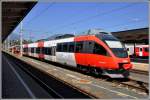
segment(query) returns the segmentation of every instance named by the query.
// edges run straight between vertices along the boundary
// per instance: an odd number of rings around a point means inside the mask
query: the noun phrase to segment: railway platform
[[[115,98],[132,99],[146,98],[149,96],[146,93],[138,91],[135,91],[135,89],[131,89],[127,87],[123,86],[120,84],[116,84],[112,82],[108,82],[100,78],[98,78],[83,74],[76,71],[72,71],[73,69],[70,70],[70,67],[69,70],[65,68],[61,68],[64,66],[59,67],[54,65],[39,61],[39,60],[34,59],[27,57],[21,57],[17,55],[13,55],[9,53],[9,54],[18,59],[25,62],[25,63],[29,64],[35,68],[49,75],[54,77],[59,80],[60,80],[65,83],[69,85],[78,90],[88,94],[96,97],[97,98],[106,99]]]
[[[61,81],[57,80],[42,72],[37,69],[36,69],[31,66],[26,64],[20,60],[16,59],[13,57],[5,53],[2,53],[2,81],[2,98],[5,99],[14,98],[19,99],[23,98],[30,99],[39,99],[44,98],[42,99],[63,98],[85,98],[83,99],[92,98],[86,94],[79,91],[67,85],[62,83]],[[71,95],[68,95],[69,94]]]
[[[133,69],[137,70],[146,71],[148,72],[149,70],[149,64],[143,63],[132,62],[133,66]]]

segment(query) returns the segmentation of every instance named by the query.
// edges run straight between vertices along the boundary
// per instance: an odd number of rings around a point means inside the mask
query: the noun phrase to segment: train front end
[[[127,53],[127,51],[124,45],[124,44],[121,43],[117,38],[110,34],[100,34],[100,36],[98,36],[107,46],[108,48],[107,49],[109,52],[112,58],[112,62],[114,63],[109,66],[104,70],[103,71],[103,75],[106,75],[112,78],[128,78],[129,76],[129,71],[132,67],[132,65],[130,61],[130,59]]]

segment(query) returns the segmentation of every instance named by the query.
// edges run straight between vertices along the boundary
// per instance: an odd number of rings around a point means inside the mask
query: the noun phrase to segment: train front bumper
[[[103,71],[103,75],[109,76],[111,78],[128,78],[129,74],[129,70],[121,69],[117,69],[119,70],[105,70]]]

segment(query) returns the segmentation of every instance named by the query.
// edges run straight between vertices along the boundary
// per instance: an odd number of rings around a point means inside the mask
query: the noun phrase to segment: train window
[[[52,50],[51,52],[54,57],[56,54],[55,55],[56,51],[56,47],[54,46],[53,45]]]
[[[31,48],[28,48],[28,52],[31,52]]]
[[[63,50],[61,51],[66,52],[67,52],[68,48],[68,43],[63,43],[62,46]]]
[[[34,48],[31,48],[31,53],[34,53]]]
[[[41,53],[44,54],[45,52],[45,48],[43,46],[41,49]]]
[[[74,42],[71,42],[69,43],[68,52],[74,52],[75,43]]]
[[[94,42],[92,41],[85,41],[84,44],[85,48],[84,46],[84,53],[93,53]]]
[[[40,53],[40,48],[38,48],[40,47],[36,48],[36,53]]]
[[[30,51],[29,50],[29,48],[26,48],[26,52]]]
[[[28,52],[28,48],[24,48],[25,52]]]
[[[140,51],[142,51],[142,48],[140,48]]]
[[[36,48],[34,46],[34,53],[36,53]]]
[[[76,45],[75,52],[78,53],[82,52],[83,50],[83,41],[79,41],[81,42],[76,42],[75,45]]]
[[[120,58],[124,58],[128,57],[128,55],[125,49],[123,48],[111,48],[111,49],[115,56],[116,56]]]
[[[43,54],[46,54],[47,50],[46,51],[46,47],[43,47],[43,52],[42,50]]]
[[[23,52],[26,52],[26,48],[23,48]]]
[[[104,47],[96,43],[94,44],[94,48],[93,52],[94,54],[98,54],[107,56],[108,54],[108,53]]]
[[[56,48],[57,52],[62,52],[62,44],[60,43],[57,44],[57,50]]]
[[[52,55],[51,50],[51,48],[49,46],[47,49],[47,53],[48,55]]]

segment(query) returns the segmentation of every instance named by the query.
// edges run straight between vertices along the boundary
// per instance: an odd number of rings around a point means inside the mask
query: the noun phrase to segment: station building
[[[113,32],[111,33],[115,36],[121,41],[125,43],[130,43],[137,44],[135,43],[145,44],[149,44],[149,28],[141,28],[137,29],[127,30],[123,31]]]

